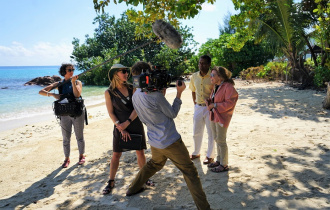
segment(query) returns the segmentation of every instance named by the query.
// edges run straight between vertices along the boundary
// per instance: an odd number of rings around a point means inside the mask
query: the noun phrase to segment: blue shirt
[[[62,85],[59,87],[59,89],[60,94],[72,94],[73,96],[73,89],[71,80],[71,78],[69,82],[67,82],[64,80],[61,82],[59,83],[66,83]]]
[[[182,103],[181,99],[175,98],[172,105],[168,102],[162,93],[157,91],[148,93],[142,92],[140,88],[137,88],[132,98],[134,107],[137,113],[139,118],[147,127],[147,131],[148,141],[151,146],[156,148],[163,149],[167,147],[177,141],[182,136],[177,132],[173,118],[174,119],[177,115],[180,109]]]

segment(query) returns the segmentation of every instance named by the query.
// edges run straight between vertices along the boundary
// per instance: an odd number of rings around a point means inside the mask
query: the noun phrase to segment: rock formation
[[[51,84],[55,82],[61,81],[61,77],[59,76],[54,75],[52,76],[48,76],[38,77],[34,79],[30,80],[32,81],[27,82],[24,84],[25,86],[30,85],[35,85],[46,86]]]

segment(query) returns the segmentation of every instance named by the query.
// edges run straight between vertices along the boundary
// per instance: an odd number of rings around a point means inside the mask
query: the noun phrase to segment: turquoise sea
[[[59,66],[0,66],[0,122],[28,117],[31,117],[53,112],[52,105],[55,99],[52,97],[46,97],[38,94],[39,90],[43,88],[42,86],[24,86],[25,83],[37,77],[58,75]],[[107,87],[91,86],[83,86],[83,97],[87,106],[104,102],[104,92]],[[74,72],[77,74],[82,73],[79,71]],[[56,92],[58,90],[52,90]]]

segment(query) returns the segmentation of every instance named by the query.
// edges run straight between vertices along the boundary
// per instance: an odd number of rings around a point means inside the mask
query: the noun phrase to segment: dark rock
[[[27,82],[24,84],[25,86],[30,85],[35,85],[46,86],[51,84],[55,82],[58,82],[62,80],[60,76],[53,75],[52,77],[50,76],[38,77],[34,79],[30,80],[32,81]]]

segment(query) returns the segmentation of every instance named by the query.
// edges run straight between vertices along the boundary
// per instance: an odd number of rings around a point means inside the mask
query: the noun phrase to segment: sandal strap
[[[220,164],[220,165],[216,167],[211,169],[212,172],[218,172],[216,173],[221,172],[228,171],[229,169],[229,167],[228,166],[224,166]]]
[[[114,184],[114,180],[110,180],[107,182],[108,184],[103,190],[103,194],[107,194],[110,193],[115,186],[116,185],[111,186],[112,181]]]
[[[211,168],[216,167],[221,165],[219,161],[218,161],[208,164],[208,168],[209,167]]]

